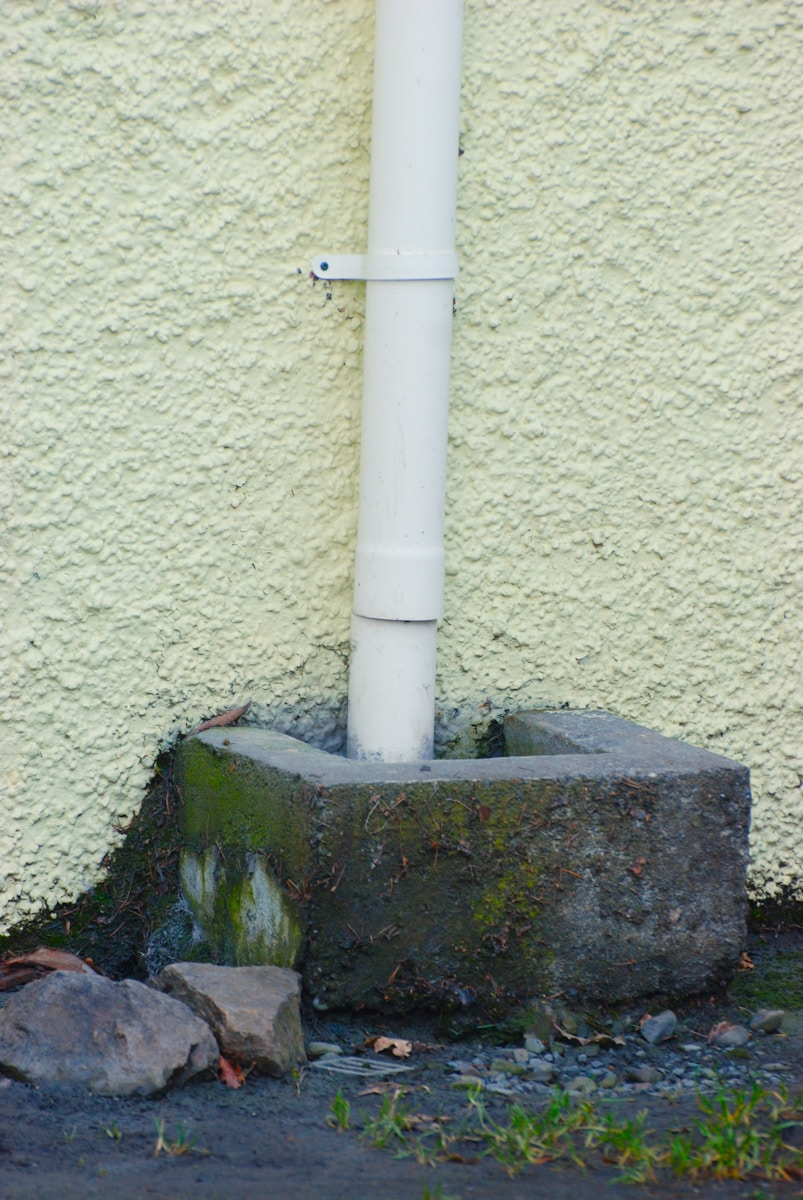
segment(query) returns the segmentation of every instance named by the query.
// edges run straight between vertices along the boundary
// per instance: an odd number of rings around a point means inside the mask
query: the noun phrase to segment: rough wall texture
[[[158,748],[201,716],[251,695],[256,718],[334,746],[345,691],[358,451],[362,291],[358,283],[311,284],[306,271],[315,251],[364,248],[369,160],[372,15],[370,0],[183,0],[175,5],[104,0],[42,0],[3,8],[0,95],[9,128],[4,139],[0,324],[7,461],[0,494],[7,525],[1,572],[7,629],[0,669],[8,685],[0,830],[0,927],[91,883],[120,823],[136,810]],[[440,648],[439,703],[445,733],[495,711],[546,703],[601,707],[745,762],[754,775],[752,881],[762,893],[803,875],[801,821],[801,435],[803,88],[803,8],[793,0],[670,0],[568,3],[467,0],[452,413],[447,598]]]

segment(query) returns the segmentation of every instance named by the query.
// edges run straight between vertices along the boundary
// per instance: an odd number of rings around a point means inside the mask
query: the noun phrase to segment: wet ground
[[[432,1026],[383,1021],[352,1021],[327,1015],[307,1030],[309,1037],[336,1038],[347,1053],[361,1048],[367,1034],[384,1033],[420,1043],[403,1063],[415,1069],[398,1076],[348,1075],[310,1066],[293,1078],[275,1080],[251,1078],[237,1091],[214,1081],[197,1083],[156,1100],[102,1098],[0,1080],[0,1200],[85,1200],[89,1198],[197,1200],[286,1197],[296,1200],[348,1200],[393,1197],[402,1200],[522,1200],[534,1197],[591,1200],[601,1197],[703,1197],[763,1200],[773,1197],[803,1197],[803,1181],[694,1179],[659,1169],[655,1181],[635,1184],[617,1181],[620,1171],[595,1151],[585,1154],[586,1169],[561,1162],[527,1166],[514,1177],[476,1141],[455,1142],[450,1149],[460,1160],[428,1163],[374,1147],[364,1132],[400,1085],[408,1112],[421,1120],[406,1142],[432,1147],[427,1117],[449,1118],[443,1127],[454,1132],[471,1108],[465,1090],[454,1087],[454,1061],[489,1061],[495,1052],[486,1038],[445,1044]],[[792,1096],[803,1091],[803,1016],[788,1018],[785,1033],[758,1038],[736,1051],[709,1050],[704,1035],[717,1021],[743,1022],[758,1006],[803,1011],[803,935],[767,932],[750,942],[755,971],[741,972],[728,998],[710,998],[676,1009],[681,1019],[681,1035],[646,1055],[668,1081],[688,1039],[698,1039],[712,1073],[737,1083],[760,1078],[769,1090],[785,1087]],[[653,1139],[689,1128],[700,1114],[693,1092],[680,1086],[593,1094],[596,1109],[631,1118],[644,1109]],[[484,1091],[487,1120],[505,1125],[514,1103],[531,1110],[549,1101],[547,1092],[522,1093],[513,1078],[511,1094]],[[558,1058],[561,1073],[589,1069],[589,1061],[571,1063],[585,1048],[568,1043]],[[621,1053],[619,1074],[641,1047],[632,1033],[625,1048],[604,1047],[612,1064]],[[349,1130],[338,1130],[332,1104],[337,1094],[350,1105]],[[787,1139],[803,1148],[802,1131],[791,1129]],[[716,1087],[709,1074],[700,1076],[701,1086]],[[623,1014],[632,1025],[638,1013]],[[363,1054],[365,1066],[377,1057]]]

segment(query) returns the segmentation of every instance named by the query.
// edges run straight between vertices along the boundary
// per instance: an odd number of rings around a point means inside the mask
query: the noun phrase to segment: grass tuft
[[[403,1087],[384,1097],[377,1116],[363,1119],[362,1137],[378,1149],[393,1150],[398,1156],[414,1155],[421,1164],[475,1161],[464,1153],[467,1146],[478,1147],[481,1155],[496,1159],[512,1178],[525,1168],[562,1160],[584,1169],[599,1160],[618,1169],[620,1181],[639,1184],[660,1182],[660,1171],[702,1179],[802,1180],[803,1176],[803,1147],[788,1140],[803,1127],[803,1095],[790,1100],[785,1090],[769,1091],[756,1081],[748,1089],[730,1090],[720,1084],[712,1094],[697,1093],[697,1103],[702,1115],[691,1128],[660,1137],[647,1127],[647,1111],[642,1111],[633,1119],[624,1119],[589,1100],[555,1089],[546,1105],[534,1111],[513,1103],[501,1121],[490,1117],[479,1086],[467,1093],[468,1106],[461,1122],[451,1129],[445,1117],[429,1117],[414,1113],[407,1104]],[[350,1126],[350,1107],[338,1091],[326,1122],[343,1131]]]

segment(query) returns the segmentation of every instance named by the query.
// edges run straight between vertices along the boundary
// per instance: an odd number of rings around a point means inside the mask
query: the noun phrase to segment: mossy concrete
[[[402,764],[363,763],[324,753],[274,731],[253,729],[210,730],[183,743],[177,758],[187,849],[194,856],[196,885],[187,887],[196,922],[223,962],[290,961],[294,943],[307,990],[318,1007],[358,1007],[400,1012],[420,1005],[503,1013],[537,996],[568,992],[595,1001],[616,1002],[656,993],[692,994],[726,984],[736,969],[746,938],[745,886],[750,806],[749,772],[729,760],[666,738],[605,713],[521,713],[504,723],[509,757]],[[283,921],[252,920],[252,938],[239,896],[257,861],[266,881],[263,891]]]
[[[211,845],[201,852],[186,848],[182,851],[180,865],[181,886],[203,941],[216,958],[242,965],[259,965],[267,963],[285,967],[293,967],[302,944],[302,927],[299,912],[262,856],[255,853],[241,854],[233,852],[226,858],[216,845]]]

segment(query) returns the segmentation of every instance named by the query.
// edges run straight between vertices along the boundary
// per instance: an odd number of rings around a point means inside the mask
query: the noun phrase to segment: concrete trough
[[[201,939],[195,953],[231,964],[271,962],[298,967],[315,1006],[401,1012],[421,1007],[505,1014],[537,998],[558,995],[610,1004],[658,994],[686,996],[722,987],[733,977],[745,945],[750,792],[748,770],[727,759],[667,738],[602,711],[517,713],[504,721],[507,757],[387,764],[347,760],[273,731],[250,728],[212,729],[181,744],[176,771],[184,801],[183,886]]]

